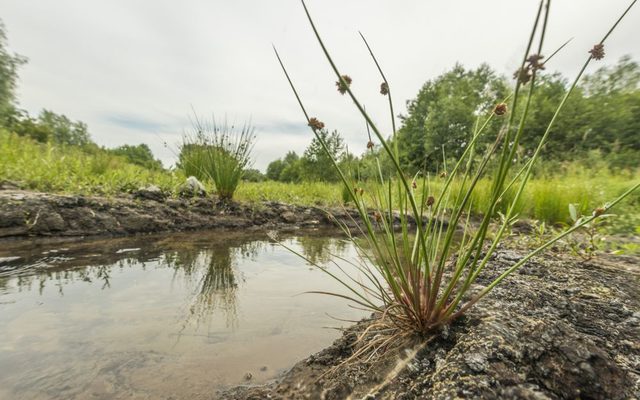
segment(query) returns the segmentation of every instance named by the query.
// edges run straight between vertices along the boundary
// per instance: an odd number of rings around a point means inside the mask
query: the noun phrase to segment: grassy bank
[[[0,179],[18,182],[26,189],[47,192],[114,195],[135,190],[142,186],[153,184],[173,194],[186,177],[181,171],[154,171],[129,163],[123,158],[99,151],[88,152],[79,147],[37,143],[29,139],[0,131]],[[579,211],[588,215],[607,200],[616,197],[633,181],[640,177],[640,170],[612,172],[605,168],[589,169],[575,165],[566,165],[562,168],[554,166],[553,171],[542,171],[530,183],[520,204],[520,216],[555,224],[571,222],[568,204],[576,204]],[[237,200],[249,202],[274,201],[303,205],[337,206],[342,204],[342,188],[340,184],[317,182],[287,183],[267,181],[263,182],[241,182],[236,195]],[[622,217],[614,221],[620,231],[634,231],[640,224],[640,194],[636,193],[617,208],[614,212]],[[472,200],[472,212],[486,209],[491,182],[485,179],[480,182]],[[431,190],[437,193],[443,179],[435,177],[430,180]],[[368,192],[376,188],[366,184],[358,184]],[[421,194],[421,182],[415,192]]]
[[[46,192],[112,195],[137,189],[141,186],[154,184],[167,191],[174,191],[184,180],[182,173],[148,169],[128,162],[123,158],[98,149],[88,149],[78,146],[62,146],[49,143],[41,143],[0,130],[0,180],[18,181],[24,189]]]

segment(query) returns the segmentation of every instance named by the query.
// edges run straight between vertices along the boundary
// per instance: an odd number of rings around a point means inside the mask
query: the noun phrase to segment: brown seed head
[[[413,189],[417,189],[417,183],[414,179],[412,182],[412,187]]]
[[[367,146],[366,145],[367,149],[373,149],[374,147],[374,143],[372,141],[368,141]]]
[[[377,211],[374,212],[374,217],[376,221],[377,222],[381,222],[382,218],[382,215]]]
[[[517,81],[523,85],[527,84],[531,79],[533,75],[530,68],[526,67],[522,67],[524,68],[519,69],[515,72],[513,76]]]
[[[383,95],[388,95],[389,91],[389,87],[387,83],[386,82],[382,82],[380,86],[380,93]]]
[[[528,67],[532,70],[544,70],[544,63],[539,62],[545,57],[539,54],[531,54],[526,60],[527,64],[528,62]]]
[[[429,207],[433,206],[433,205],[435,202],[435,198],[432,196],[430,196],[427,198],[426,205]]]
[[[338,89],[339,92],[344,95],[352,82],[352,79],[347,75],[342,75],[340,80],[336,81],[336,85]]]
[[[605,211],[605,208],[601,207],[595,208],[592,214],[594,217],[598,217],[602,215]]]
[[[445,178],[447,177],[447,173],[446,171],[442,171],[439,176],[441,177],[439,178]]]
[[[588,52],[590,53],[592,58],[596,60],[600,60],[604,58],[605,54],[604,48],[604,44],[600,43],[593,46],[593,48]]]
[[[309,119],[308,126],[309,126],[314,130],[320,130],[324,128],[325,124],[317,119],[318,118],[313,117]]]
[[[500,103],[496,105],[494,109],[494,113],[499,116],[505,115],[508,110],[507,104],[505,103]]]

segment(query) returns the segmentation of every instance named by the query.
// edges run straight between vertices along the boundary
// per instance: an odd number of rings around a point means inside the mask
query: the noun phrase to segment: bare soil
[[[270,229],[282,227],[294,228],[325,227],[334,225],[327,211],[334,216],[348,220],[357,215],[352,211],[337,208],[326,210],[316,207],[305,207],[273,202],[255,203],[220,202],[216,197],[168,198],[161,196],[137,196],[107,197],[51,194],[17,190],[0,190],[0,238],[19,238],[39,236],[77,236],[106,235],[112,236],[142,233],[212,229]]]

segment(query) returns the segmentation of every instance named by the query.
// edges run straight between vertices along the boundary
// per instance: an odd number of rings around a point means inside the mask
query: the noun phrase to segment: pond
[[[324,348],[340,335],[338,328],[366,316],[366,312],[349,306],[345,300],[331,296],[303,293],[311,290],[340,291],[340,286],[326,274],[272,241],[263,233],[198,232],[193,233],[82,241],[28,241],[0,244],[0,399],[213,399],[217,391],[231,385],[264,383],[305,357]],[[329,269],[335,268],[329,261],[331,253],[347,258],[355,258],[355,249],[347,242],[320,232],[305,232],[281,237],[283,243]]]

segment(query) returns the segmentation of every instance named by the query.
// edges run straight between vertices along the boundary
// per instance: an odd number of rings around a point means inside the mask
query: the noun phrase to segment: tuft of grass
[[[180,163],[186,173],[213,182],[219,197],[226,201],[232,199],[245,171],[251,164],[251,153],[255,138],[254,129],[250,123],[245,123],[239,130],[225,121],[222,125],[218,125],[214,116],[209,120],[203,120],[194,116],[192,131],[184,135],[180,153]]]
[[[593,222],[640,187],[640,181],[623,191],[616,199],[601,205],[566,229],[543,243],[493,280],[478,293],[471,295],[469,290],[479,277],[521,210],[527,206],[523,197],[543,148],[555,122],[590,62],[601,58],[601,46],[637,0],[633,1],[590,53],[554,114],[527,163],[518,170],[512,172],[513,160],[527,121],[539,71],[544,69],[541,61],[551,0],[541,0],[520,67],[513,93],[509,98],[497,103],[493,111],[479,118],[475,128],[469,133],[468,144],[455,165],[445,166],[438,185],[433,184],[435,178],[425,174],[408,178],[400,164],[396,140],[388,141],[350,88],[353,78],[341,72],[325,45],[305,3],[301,0],[307,19],[326,58],[337,79],[336,84],[340,93],[349,97],[393,164],[394,176],[388,177],[380,173],[375,186],[363,191],[353,185],[346,170],[332,157],[333,163],[364,225],[354,233],[344,223],[343,228],[358,250],[361,262],[352,264],[356,271],[338,275],[322,269],[342,284],[348,294],[326,293],[349,299],[358,305],[375,311],[402,335],[413,333],[426,334],[457,319],[530,259],[563,238]],[[309,126],[329,157],[330,152],[320,133],[325,124],[316,117],[309,114],[277,50],[276,55]],[[540,188],[534,195],[534,210],[548,218],[563,218],[557,211],[564,200],[547,201],[548,193]],[[394,138],[396,133],[391,87],[366,39],[361,35],[381,76],[385,90],[380,92],[388,99]],[[493,143],[482,155],[476,156],[476,142],[487,134]],[[482,208],[482,220],[477,227],[471,228],[470,214],[479,203]],[[488,128],[495,117],[503,120],[500,130],[491,133]],[[483,179],[488,182],[483,190],[478,190]],[[497,225],[492,223],[495,215],[501,215]],[[399,214],[399,233],[394,225]],[[410,225],[410,216],[417,222],[415,227]],[[365,246],[356,236],[365,239]],[[446,219],[448,224],[437,223]]]

